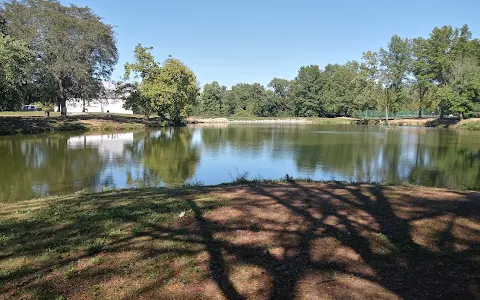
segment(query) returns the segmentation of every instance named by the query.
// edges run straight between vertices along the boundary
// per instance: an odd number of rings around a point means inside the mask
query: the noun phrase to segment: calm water
[[[147,132],[97,135],[79,135],[63,134],[11,137],[0,137],[0,202],[8,202],[46,195],[66,194],[82,190],[100,191],[107,188],[158,186],[171,186],[189,182],[201,181],[207,185],[231,181],[233,177],[248,171],[250,178],[278,179],[286,174],[296,177],[309,177],[316,180],[327,180],[368,181],[398,183],[406,182],[439,187],[480,189],[480,132],[417,128],[398,128],[322,125],[233,125],[228,126],[192,127]]]

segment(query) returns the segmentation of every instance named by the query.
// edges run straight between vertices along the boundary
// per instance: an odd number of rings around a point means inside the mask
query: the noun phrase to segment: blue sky
[[[62,3],[71,3],[81,6],[89,6],[108,23],[115,26],[120,56],[119,61],[112,79],[117,81],[123,74],[123,63],[133,60],[133,49],[137,43],[154,47],[153,53],[157,61],[163,61],[170,54],[186,63],[195,73],[201,85],[216,80],[229,87],[239,82],[267,84],[274,77],[293,79],[302,65],[318,64],[322,67],[329,63],[344,63],[350,60],[360,60],[363,51],[376,50],[385,46],[393,34],[411,38],[428,35],[435,26],[450,25],[458,27],[468,23],[475,37],[480,37],[480,0],[435,1],[425,0],[380,1],[376,0],[333,0],[329,1],[299,0],[293,1],[271,0],[213,1],[177,0],[164,1],[144,0],[129,1],[125,0],[61,0]]]

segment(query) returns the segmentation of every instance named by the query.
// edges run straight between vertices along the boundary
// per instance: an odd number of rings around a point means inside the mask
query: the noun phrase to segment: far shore
[[[164,294],[170,299],[310,299],[317,295],[335,299],[418,299],[433,298],[478,299],[480,295],[480,254],[478,250],[480,221],[480,193],[414,186],[397,186],[332,182],[305,182],[290,180],[279,182],[253,182],[238,180],[232,184],[213,186],[194,185],[175,188],[152,188],[117,190],[94,193],[80,192],[76,194],[0,204],[0,250],[0,299],[153,299]]]
[[[387,125],[384,119],[362,119],[346,117],[326,118],[313,118],[291,117],[278,118],[272,117],[263,118],[257,117],[249,117],[245,118],[237,117],[214,117],[210,118],[206,117],[191,117],[187,119],[187,123],[194,124],[344,124],[367,125]],[[454,118],[439,119],[425,117],[427,118],[401,118],[388,120],[388,126],[404,126],[427,127],[453,128],[462,129],[480,130],[480,118],[473,118],[462,120]]]
[[[60,132],[105,132],[138,131],[154,128],[174,126],[153,116],[145,121],[141,115],[96,114],[69,115],[65,120],[54,113],[50,118],[44,118],[42,112],[22,113],[8,113],[0,112],[0,136]],[[277,117],[268,117],[264,118],[258,117],[190,117],[185,121],[185,125],[194,124],[216,125],[241,124],[321,124],[344,125],[386,125],[385,120],[377,119],[359,119],[346,117],[328,118]],[[463,120],[451,118],[444,119],[428,118],[406,118],[402,119],[393,119],[389,121],[388,126],[406,126],[450,128],[461,129],[480,130],[480,118],[474,118]]]
[[[15,135],[62,132],[110,132],[133,131],[141,131],[150,128],[156,128],[168,126],[167,122],[161,121],[153,117],[145,121],[141,115],[99,114],[94,114],[70,115],[66,118],[62,118],[56,114],[48,118],[42,116],[42,112],[25,113],[13,114],[15,113],[4,114],[0,112],[0,136],[5,135]]]

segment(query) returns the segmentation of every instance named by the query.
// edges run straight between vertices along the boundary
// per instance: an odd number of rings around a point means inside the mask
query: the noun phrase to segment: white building
[[[85,101],[85,108],[86,112],[93,113],[106,113],[129,114],[133,114],[133,111],[124,109],[123,106],[125,101],[123,99],[115,98],[113,92],[115,88],[115,84],[108,82],[103,82],[106,91],[105,95],[112,95],[109,97],[98,99],[94,99],[89,101]],[[70,113],[78,113],[84,111],[84,103],[83,99],[71,99],[66,102],[67,112]]]

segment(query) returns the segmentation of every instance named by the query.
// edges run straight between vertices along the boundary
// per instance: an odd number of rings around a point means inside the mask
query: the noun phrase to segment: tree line
[[[434,28],[428,38],[405,39],[394,34],[386,48],[365,52],[360,62],[350,61],[345,64],[328,64],[322,69],[317,65],[302,66],[293,80],[275,78],[265,87],[258,83],[239,83],[228,89],[216,81],[204,85],[197,114],[213,116],[255,116],[259,117],[276,116],[319,117],[353,116],[365,110],[376,110],[385,114],[386,119],[403,109],[417,110],[420,117],[425,110],[438,111],[441,117],[447,114],[456,114],[462,118],[467,117],[480,110],[480,40],[472,38],[472,34],[467,25],[460,28],[446,26]]]

